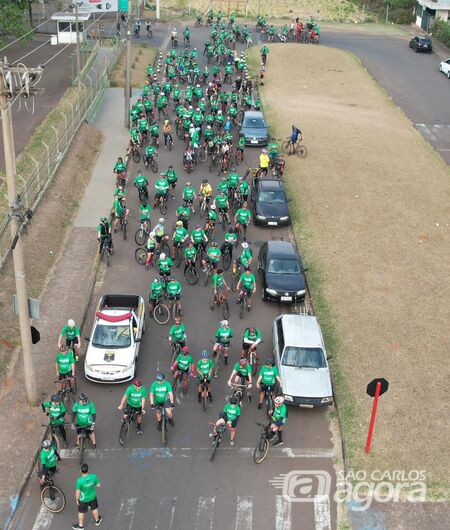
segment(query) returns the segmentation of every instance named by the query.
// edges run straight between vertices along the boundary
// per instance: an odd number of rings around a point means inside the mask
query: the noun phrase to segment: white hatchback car
[[[440,72],[444,73],[447,77],[449,80],[450,78],[450,59],[449,57],[446,61],[442,60],[439,67]]]

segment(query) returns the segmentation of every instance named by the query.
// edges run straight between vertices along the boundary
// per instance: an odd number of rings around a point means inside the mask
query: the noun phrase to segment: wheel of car
[[[450,69],[447,73],[447,77],[450,81]]]
[[[267,296],[264,288],[262,288],[261,291],[261,297],[262,301],[267,301]]]
[[[142,332],[142,337],[145,333],[146,329],[145,320],[143,321]]]

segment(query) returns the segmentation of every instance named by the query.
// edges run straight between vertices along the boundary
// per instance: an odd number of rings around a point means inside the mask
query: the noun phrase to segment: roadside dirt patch
[[[71,147],[54,180],[47,190],[46,194],[37,209],[27,232],[24,236],[25,257],[28,293],[30,297],[39,298],[62,247],[67,230],[70,226],[91,175],[91,170],[102,141],[101,133],[87,124],[83,124],[76,135]],[[11,308],[15,286],[11,256],[0,272],[0,378],[3,378],[9,366],[14,348],[20,343],[17,319]],[[67,292],[60,295],[66,296]]]
[[[268,60],[266,82],[262,92],[266,113],[277,137],[288,136],[292,123],[302,128],[308,158],[289,157],[286,180],[292,196],[296,239],[315,272],[311,279],[313,296],[327,301],[319,306],[326,335],[337,338],[330,346],[334,351],[333,368],[350,467],[370,471],[377,469],[424,470],[431,497],[449,497],[449,475],[448,442],[450,438],[448,375],[450,365],[447,358],[450,347],[448,288],[450,269],[448,250],[450,245],[449,214],[450,173],[448,167],[380,88],[352,54],[328,48],[290,45],[271,45]],[[363,455],[372,402],[365,392],[367,383],[374,377],[384,377],[390,381],[390,391],[381,399],[371,456]]]
[[[149,64],[153,65],[154,57],[155,59],[156,49],[140,45],[133,44],[131,54],[131,84],[133,88],[142,88],[147,78],[146,75],[146,68]],[[125,66],[126,50],[125,50],[117,63],[115,68],[112,73],[110,82],[112,87],[125,87]]]

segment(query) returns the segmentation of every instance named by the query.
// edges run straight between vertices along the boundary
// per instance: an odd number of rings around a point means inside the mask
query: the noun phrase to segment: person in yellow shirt
[[[169,140],[170,138],[170,142],[173,143],[173,139],[171,133],[172,130],[171,127],[170,121],[166,119],[164,122],[163,127],[164,141],[164,145],[166,149],[167,147],[167,143]]]
[[[260,172],[261,176],[267,176],[269,163],[270,163],[270,159],[269,157],[266,149],[263,149],[261,154],[259,158],[260,162]]]
[[[212,195],[212,188],[211,183],[210,185],[208,181],[205,177],[205,179],[203,179],[198,192],[198,196],[200,201],[200,204],[204,200],[206,201],[206,205],[208,206]]]

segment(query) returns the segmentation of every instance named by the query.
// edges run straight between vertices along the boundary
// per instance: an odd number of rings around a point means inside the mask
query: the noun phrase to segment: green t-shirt
[[[279,372],[277,367],[275,366],[271,366],[263,365],[261,368],[259,375],[261,378],[261,382],[266,385],[274,385],[277,377],[279,376]]]
[[[48,468],[53,468],[57,466],[58,458],[56,450],[51,446],[49,450],[42,448],[40,455],[40,461],[42,465]]]
[[[242,253],[240,257],[240,261],[243,267],[249,267],[251,259],[252,259],[252,252],[250,248],[246,248]]]
[[[163,195],[167,195],[168,193],[169,187],[169,183],[167,179],[158,179],[155,184],[155,187],[158,194]]]
[[[247,376],[251,375],[251,368],[250,364],[246,364],[248,365],[242,367],[239,363],[236,363],[233,368],[235,372],[239,375],[244,377]]]
[[[53,425],[59,425],[63,424],[65,420],[64,416],[66,412],[65,406],[62,402],[57,404],[50,401],[42,403],[43,407],[47,410],[49,414],[50,422]]]
[[[205,231],[202,229],[194,229],[191,233],[191,238],[194,244],[195,243],[199,243],[205,240],[206,236]]]
[[[135,408],[141,408],[142,404],[142,399],[147,397],[147,391],[144,386],[137,388],[132,384],[126,389],[125,394],[127,398],[127,404]]]
[[[157,282],[153,281],[150,287],[150,298],[153,299],[158,299],[162,297],[163,289],[163,285],[161,282]]]
[[[285,404],[281,404],[281,406],[277,407],[275,406],[273,410],[272,417],[274,421],[283,420],[283,424],[284,423],[286,422],[287,414],[287,408]]]
[[[148,180],[146,176],[141,174],[139,176],[138,174],[135,178],[134,184],[139,188],[144,187],[148,185]]]
[[[167,283],[166,290],[168,295],[173,296],[179,295],[181,293],[182,287],[180,282],[175,280],[176,281],[171,281]]]
[[[185,187],[183,190],[182,195],[184,200],[188,201],[192,200],[195,196],[195,190],[191,187]]]
[[[215,198],[215,202],[220,209],[224,209],[228,207],[228,199],[226,195],[217,195]]]
[[[75,360],[73,354],[74,353],[70,350],[66,353],[58,352],[56,356],[56,363],[58,366],[58,371],[60,375],[67,374],[71,372],[71,367],[75,364]]]
[[[224,284],[224,278],[223,274],[221,274],[215,273],[212,277],[212,285],[213,289],[216,287],[222,287]]]
[[[84,475],[78,478],[76,484],[76,490],[80,491],[80,501],[87,503],[96,500],[96,486],[100,485],[100,482],[96,474],[88,474],[88,475]]]
[[[93,423],[92,414],[96,414],[96,408],[93,402],[87,402],[85,405],[78,401],[73,404],[72,412],[76,412],[76,425],[80,427],[85,427],[90,425]]]
[[[241,413],[241,409],[239,405],[235,405],[228,403],[224,406],[224,412],[227,416],[227,420],[231,422],[238,418],[239,417]]]
[[[167,257],[164,259],[159,258],[157,264],[160,271],[165,272],[170,272],[171,268],[173,264],[172,259],[169,257]]]
[[[211,262],[216,263],[220,260],[222,253],[219,247],[216,247],[210,246],[207,251],[207,255]]]
[[[150,388],[150,394],[154,394],[154,404],[162,404],[166,402],[169,397],[169,393],[173,392],[171,384],[167,381],[160,382],[154,381]]]
[[[178,243],[184,240],[188,235],[188,233],[186,229],[182,226],[183,227],[176,227],[173,234],[173,240]]]
[[[177,170],[166,170],[164,173],[167,177],[168,182],[171,184],[176,183],[178,179],[178,177],[176,171]]]
[[[219,343],[224,344],[230,341],[230,339],[234,336],[233,331],[229,328],[219,327],[215,335],[216,338]]]
[[[261,331],[257,327],[256,332],[252,332],[251,333],[250,328],[246,328],[245,332],[244,330],[243,340],[248,343],[250,342],[253,343],[257,341],[257,340],[261,340]]]
[[[173,325],[170,329],[169,334],[172,339],[176,341],[180,341],[185,339],[186,335],[186,331],[185,327],[183,323],[179,323],[181,324],[179,326]]]
[[[239,185],[239,189],[242,195],[244,196],[248,195],[249,191],[249,184],[245,180],[240,183]]]
[[[203,360],[203,358],[198,361],[197,366],[197,370],[201,375],[205,376],[209,376],[211,372],[211,371],[214,367],[214,363],[212,359],[208,358]]]
[[[236,233],[232,232],[226,232],[225,235],[225,242],[234,245],[237,240],[237,236]]]
[[[151,213],[152,209],[150,205],[141,205],[140,208],[140,220],[149,220],[150,218]]]
[[[248,273],[243,273],[240,278],[241,285],[247,290],[253,290],[253,289],[255,285],[255,277],[253,273],[247,274]]]
[[[208,220],[210,221],[214,221],[214,223],[217,219],[217,212],[214,210],[210,209],[208,212]]]
[[[176,362],[179,369],[182,370],[187,370],[188,368],[194,364],[193,358],[188,354],[189,355],[183,355],[181,352],[177,357],[175,362]]]
[[[61,336],[67,338],[65,339],[71,340],[75,338],[80,336],[80,332],[78,327],[75,324],[72,329],[67,325],[62,328],[61,332]]]
[[[184,256],[186,260],[195,260],[196,255],[197,253],[195,247],[191,246],[193,247],[185,247],[184,252]]]
[[[228,178],[228,186],[231,187],[235,187],[237,186],[240,175],[236,173],[229,173]]]
[[[113,203],[113,207],[115,215],[118,217],[122,216],[123,210],[122,204],[119,199],[115,199]]]

